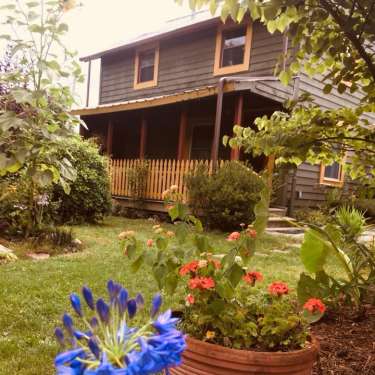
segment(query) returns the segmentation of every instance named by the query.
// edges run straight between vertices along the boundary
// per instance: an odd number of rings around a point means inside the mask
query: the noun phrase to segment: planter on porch
[[[318,343],[314,338],[310,345],[304,349],[288,352],[262,352],[232,349],[218,345],[207,343],[193,338],[187,337],[187,348],[183,355],[183,363],[179,367],[173,368],[169,371],[174,375],[246,375],[272,375],[276,374],[291,375],[311,375],[314,362],[317,357],[319,349]]]

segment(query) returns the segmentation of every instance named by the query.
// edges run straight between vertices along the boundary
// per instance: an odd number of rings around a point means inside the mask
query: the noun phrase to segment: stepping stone
[[[45,253],[27,253],[26,255],[30,258],[34,260],[40,261],[41,260],[45,260],[49,258],[50,256],[49,254]]]

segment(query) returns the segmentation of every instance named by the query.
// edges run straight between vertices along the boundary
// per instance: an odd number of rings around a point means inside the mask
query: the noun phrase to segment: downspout
[[[279,78],[274,76],[252,77],[241,77],[228,76],[224,77],[221,77],[218,83],[217,88],[217,99],[216,112],[214,134],[212,146],[211,158],[213,163],[213,167],[216,168],[218,160],[220,137],[222,115],[223,101],[224,89],[225,83],[230,82],[256,82],[275,81],[279,81]],[[292,78],[294,82],[293,93],[293,100],[297,99],[298,95],[300,77],[297,76]]]

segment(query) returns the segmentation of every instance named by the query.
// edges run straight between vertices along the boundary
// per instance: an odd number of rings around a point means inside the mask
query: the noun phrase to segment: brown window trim
[[[244,58],[244,63],[225,67],[221,67],[222,49],[222,34],[224,30],[233,29],[240,27],[243,27],[243,25],[234,24],[226,25],[219,25],[217,32],[216,39],[215,59],[214,66],[214,76],[229,74],[245,71],[249,70],[250,62],[250,56],[252,40],[252,26],[251,22],[247,22],[246,27],[246,36]]]
[[[339,174],[339,178],[338,179],[325,177],[325,164],[322,163],[320,167],[320,184],[323,185],[338,187],[342,187],[344,183],[344,175],[345,175],[343,167],[346,158],[343,158],[342,162],[340,164]]]
[[[154,45],[147,45],[137,48],[135,56],[135,61],[134,80],[134,84],[133,88],[136,89],[143,89],[147,88],[156,87],[158,84],[159,61],[160,52],[160,48],[158,44]],[[146,50],[151,50],[149,49],[154,49],[155,51],[154,64],[154,76],[153,80],[148,81],[144,82],[138,82],[139,76],[139,64],[140,62],[139,57],[140,53]]]

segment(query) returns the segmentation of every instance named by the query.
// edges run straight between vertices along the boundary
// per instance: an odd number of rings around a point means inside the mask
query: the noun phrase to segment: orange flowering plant
[[[190,214],[181,192],[177,186],[173,186],[162,195],[175,229],[169,231],[159,224],[153,226],[153,235],[145,241],[139,240],[135,232],[129,231],[124,232],[119,235],[126,256],[132,261],[131,270],[136,271],[144,264],[149,265],[160,290],[173,294],[179,284],[185,290],[181,301],[182,311],[181,326],[186,333],[196,338],[235,348],[248,348],[255,347],[267,350],[285,350],[301,348],[305,345],[308,335],[308,323],[317,319],[322,315],[322,308],[315,300],[301,308],[289,295],[289,288],[285,283],[276,281],[269,285],[265,292],[258,287],[263,282],[263,275],[258,271],[250,268],[249,263],[257,248],[267,220],[265,209],[269,205],[264,194],[255,210],[257,217],[253,224],[241,224],[239,229],[226,237],[227,249],[219,249],[212,245],[199,220]]]

